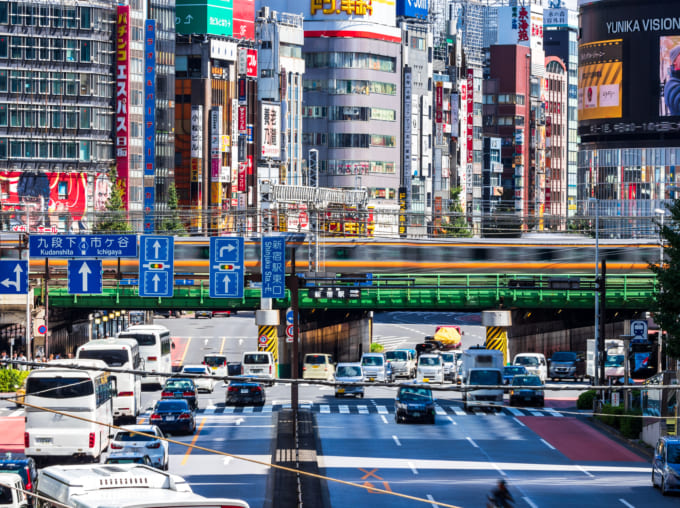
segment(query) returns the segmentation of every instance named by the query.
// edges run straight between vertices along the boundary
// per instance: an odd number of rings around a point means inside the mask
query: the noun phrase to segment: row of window
[[[108,65],[113,63],[112,44],[84,39],[80,40],[74,39],[52,38],[40,37],[0,36],[0,58],[10,58],[14,60],[26,60],[33,61],[38,60],[48,62],[83,62],[88,63],[93,62]],[[93,54],[98,56],[93,60]]]
[[[397,89],[397,84],[393,83],[363,80],[323,79],[304,79],[303,84],[304,92],[318,92],[327,93],[333,95],[357,94],[364,95],[376,94],[387,95],[396,95]]]
[[[110,99],[113,95],[113,81],[105,81],[106,77],[85,73],[42,72],[34,71],[14,71],[0,70],[0,92],[10,92],[16,94],[37,94],[57,96],[90,96]],[[136,98],[131,94],[133,105],[141,105],[141,97]]]
[[[302,133],[303,144],[322,146],[326,145],[330,148],[359,148],[382,147],[396,147],[396,136],[376,134],[365,134],[333,133],[329,134],[323,133]]]
[[[76,107],[41,106],[37,105],[30,107],[13,103],[7,104],[0,103],[0,127],[25,128],[80,129],[89,130],[93,129],[111,133],[113,125],[113,116],[108,109],[82,106]]]
[[[483,104],[506,104],[525,105],[525,96],[522,94],[485,94],[483,97]]]
[[[344,52],[324,52],[320,53],[305,53],[305,64],[308,69],[317,68],[345,68],[373,70],[396,73],[397,61],[396,57],[391,57],[366,53]]]
[[[308,118],[327,118],[332,121],[343,121],[347,120],[362,121],[375,120],[392,121],[396,121],[396,110],[380,108],[345,106],[332,106],[328,107],[322,106],[302,106],[303,117]]]
[[[321,171],[329,175],[367,174],[367,173],[390,174],[395,174],[395,163],[391,161],[362,161],[340,160],[328,160]]]
[[[27,158],[32,159],[48,160],[52,159],[57,160],[89,161],[91,158],[91,147],[92,143],[88,141],[54,141],[48,142],[44,140],[37,141],[0,138],[0,160]]]
[[[85,7],[44,4],[45,5],[29,4],[21,2],[0,2],[0,23],[22,26],[32,26],[75,29],[92,29],[93,9],[89,7]],[[97,9],[97,17],[102,15],[101,9]]]

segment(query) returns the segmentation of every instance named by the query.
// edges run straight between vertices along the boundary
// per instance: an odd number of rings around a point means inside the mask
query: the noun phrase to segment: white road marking
[[[273,406],[271,405],[264,405],[262,409],[262,413],[271,413],[273,409]]]
[[[204,414],[211,414],[215,412],[216,407],[213,403],[211,399],[208,401],[208,405],[207,407],[204,411]]]
[[[300,404],[300,409],[304,409],[309,410],[311,409],[311,404],[307,403],[302,403],[304,404]]]
[[[384,406],[377,406],[377,413],[383,415],[388,414],[388,411],[386,407]]]
[[[395,442],[397,446],[401,446],[401,442],[400,441],[396,435],[393,435],[392,437]]]
[[[540,417],[544,416],[544,413],[540,411],[534,410],[529,410],[529,413],[534,416],[538,416]]]
[[[437,405],[435,405],[435,413],[438,415],[446,415],[446,411],[444,409]]]
[[[388,422],[384,415],[381,415],[381,418],[385,424],[388,424]]]
[[[320,413],[325,414],[329,414],[330,412],[330,406],[328,405],[320,405]]]
[[[552,408],[545,408],[545,412],[546,412],[550,414],[550,416],[559,417],[563,417],[563,414],[562,414],[554,409]]]
[[[545,440],[541,438],[540,441],[542,442],[551,449],[553,450],[557,449]]]
[[[513,407],[507,407],[506,409],[512,414],[516,416],[524,416],[524,413],[518,409]]]
[[[513,418],[513,420],[521,426],[524,427],[526,427],[526,425],[524,424],[516,418]]]
[[[234,423],[238,426],[239,426],[246,420],[242,418],[238,418],[240,419],[237,419]]]
[[[435,500],[432,495],[428,494],[426,495],[427,499],[433,504],[431,504],[433,508],[437,508],[438,506],[438,504],[436,504]]]
[[[452,406],[450,409],[458,416],[465,416],[467,413],[463,410],[460,408],[456,406]]]
[[[473,438],[467,437],[466,438],[475,448],[479,448],[479,446],[471,439]]]
[[[357,405],[358,413],[361,414],[368,414],[369,412],[368,407],[365,405],[359,405],[358,407]]]
[[[229,463],[232,459],[231,457],[225,457],[223,463],[224,465],[228,465]]]
[[[577,468],[578,469],[588,476],[592,478],[596,477],[581,466],[576,466]]]
[[[635,508],[634,505],[633,505],[629,503],[625,500],[622,498],[620,498],[619,501],[623,504],[629,508]]]
[[[224,410],[224,413],[230,414],[234,413],[235,408],[232,406],[226,406]]]
[[[457,425],[457,423],[449,416],[447,416],[447,418],[453,425]]]
[[[247,406],[243,408],[243,413],[253,413],[254,409],[253,406]]]
[[[417,475],[418,473],[418,471],[413,463],[414,462],[409,461],[408,464],[408,465],[411,469],[414,475]]]
[[[523,500],[532,508],[537,508],[537,505],[532,502],[528,497],[523,497]]]
[[[349,414],[349,407],[346,405],[340,405],[339,408],[339,412],[342,414]]]
[[[21,409],[16,410],[8,415],[8,417],[16,417],[20,416],[24,413],[24,409],[23,408]]]

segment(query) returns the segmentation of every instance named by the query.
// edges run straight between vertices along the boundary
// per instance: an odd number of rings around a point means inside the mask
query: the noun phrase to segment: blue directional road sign
[[[170,236],[145,235],[140,237],[139,276],[139,297],[172,297],[174,287],[173,274],[174,252],[174,238]]]
[[[28,294],[28,261],[24,260],[2,260],[0,263],[0,294]]]
[[[84,259],[67,260],[68,294],[103,294],[103,271],[102,260]]]
[[[107,234],[103,235],[30,235],[29,240],[29,257],[56,258],[76,258],[137,257],[137,239],[135,234]]]
[[[285,298],[285,247],[286,243],[285,238],[278,236],[262,237],[261,250],[262,288],[261,298]]]
[[[244,290],[244,238],[237,238],[210,237],[210,298],[243,298]]]

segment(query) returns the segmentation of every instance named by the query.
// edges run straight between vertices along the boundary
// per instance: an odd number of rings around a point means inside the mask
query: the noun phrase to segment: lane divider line
[[[623,504],[629,508],[635,508],[634,505],[631,504],[626,501],[625,499],[621,498],[618,500]]]
[[[384,415],[380,415],[381,417],[381,418],[385,424],[388,424],[388,422]]]
[[[548,447],[553,450],[556,450],[556,448],[549,443],[543,439],[541,437],[540,441],[542,442]]]
[[[513,420],[521,426],[524,427],[526,427],[526,425],[524,424],[519,420],[515,417],[513,417]]]
[[[453,425],[457,425],[456,421],[450,416],[447,416],[447,418]]]
[[[400,441],[398,437],[395,435],[392,436],[392,437],[395,442],[397,446],[402,446]]]
[[[432,507],[435,508],[439,507],[435,500],[433,496],[429,494],[426,495],[427,499],[432,503]]]
[[[595,478],[595,476],[591,473],[581,466],[576,466],[578,470],[579,470],[591,478]]]
[[[525,497],[521,498],[532,508],[538,508],[537,505],[532,502],[529,498],[525,496]]]
[[[414,475],[418,475],[418,471],[415,466],[413,462],[410,461],[406,463],[408,464],[408,465],[411,469]]]
[[[479,448],[479,446],[474,442],[475,441],[471,439],[473,438],[467,437],[466,438],[475,448]]]
[[[205,423],[207,419],[203,418],[197,430],[194,435],[190,446],[185,453],[185,454],[181,463],[182,467],[185,464],[191,452],[199,437]]]

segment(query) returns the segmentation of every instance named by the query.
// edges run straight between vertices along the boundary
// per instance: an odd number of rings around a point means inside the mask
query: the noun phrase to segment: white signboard
[[[262,102],[260,110],[260,126],[261,154],[262,158],[268,158],[279,159],[281,150],[280,137],[280,130],[281,108],[279,104]]]

